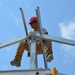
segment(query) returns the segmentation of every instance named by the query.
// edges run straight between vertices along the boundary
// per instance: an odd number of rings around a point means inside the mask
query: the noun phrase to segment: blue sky
[[[24,12],[27,26],[28,30],[32,29],[31,28],[28,24],[29,18],[32,16],[36,16],[35,10],[39,5],[40,9],[42,23],[42,26],[48,30],[49,34],[49,35],[61,37],[73,40],[75,40],[75,32],[74,34],[75,28],[75,0],[43,0],[45,1],[39,0],[0,0],[0,43],[3,42],[14,39],[20,36],[24,36],[25,34],[23,25],[19,8],[22,7]],[[73,46],[61,44],[62,43],[53,42],[52,44],[54,59],[51,63],[48,63],[48,66],[51,70],[54,66],[58,71],[59,72],[70,75],[75,75],[75,47]],[[0,70],[8,70],[29,69],[30,67],[30,58],[27,58],[27,53],[26,51],[24,52],[21,64],[21,67],[19,68],[14,67],[10,65],[10,61],[14,59],[15,51],[16,53],[17,44],[16,44],[0,49]],[[38,58],[38,64],[39,68],[44,68],[43,59],[42,55],[39,55]]]

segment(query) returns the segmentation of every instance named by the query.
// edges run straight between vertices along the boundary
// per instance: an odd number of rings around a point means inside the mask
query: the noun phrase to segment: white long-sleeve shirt
[[[48,33],[46,29],[44,28],[42,28],[42,32],[43,34],[47,34]],[[39,32],[39,30],[35,31],[34,30],[34,29],[30,30],[29,33],[30,34],[34,32],[40,33]],[[36,37],[36,41],[39,41],[41,39],[37,38]]]
[[[48,33],[46,29],[44,28],[42,28],[42,32],[43,34]],[[30,33],[35,32],[39,32],[39,30],[35,31],[33,30],[35,29],[33,29],[28,32]]]

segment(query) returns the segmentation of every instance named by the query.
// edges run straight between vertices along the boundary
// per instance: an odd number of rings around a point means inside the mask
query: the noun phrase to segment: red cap
[[[30,24],[35,21],[37,21],[37,17],[34,17],[34,16],[30,18],[29,23]]]

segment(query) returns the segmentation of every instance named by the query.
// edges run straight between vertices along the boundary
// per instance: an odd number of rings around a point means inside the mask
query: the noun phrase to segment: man
[[[28,43],[24,41],[20,42],[17,49],[16,54],[14,58],[14,60],[13,60],[9,63],[13,66],[20,67],[21,65],[22,56],[24,51],[24,50],[28,51],[28,52],[27,56],[30,57],[29,46],[28,48]],[[43,42],[46,52],[46,58],[49,63],[51,60],[53,60],[53,56],[52,47],[52,41],[47,40],[43,40]],[[38,28],[37,17],[34,17],[34,16],[30,18],[29,23],[29,24],[33,30],[29,31],[29,33],[35,32],[39,32]],[[37,55],[38,54],[42,54],[42,49],[40,40],[38,40],[36,44]],[[48,36],[48,33],[46,29],[44,28],[42,28],[42,30],[43,34],[47,34]]]

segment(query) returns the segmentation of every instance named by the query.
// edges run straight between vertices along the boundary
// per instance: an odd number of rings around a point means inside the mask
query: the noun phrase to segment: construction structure
[[[47,63],[46,59],[45,48],[44,48],[42,40],[44,39],[51,40],[54,42],[56,42],[66,44],[75,46],[75,41],[67,39],[56,37],[43,34],[42,33],[42,24],[41,23],[40,10],[38,6],[36,10],[36,14],[38,21],[39,29],[39,33],[34,32],[30,34],[28,34],[28,31],[26,25],[24,14],[22,8],[20,8],[20,10],[22,17],[23,22],[25,30],[26,36],[23,36],[10,41],[2,43],[0,43],[0,48],[1,48],[14,44],[24,40],[27,40],[29,46],[30,54],[31,55],[30,58],[30,69],[28,70],[12,70],[4,71],[0,71],[0,75],[14,75],[12,74],[17,75],[67,75],[65,74],[60,73],[55,69],[57,68],[53,68],[52,70],[49,69]],[[44,64],[45,68],[43,69],[38,69],[38,67],[37,63],[38,65],[37,61],[36,46],[36,40],[37,38],[41,40],[42,50],[43,54]],[[31,36],[31,44],[30,46],[29,39]]]

